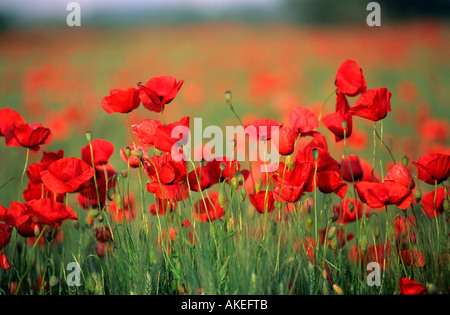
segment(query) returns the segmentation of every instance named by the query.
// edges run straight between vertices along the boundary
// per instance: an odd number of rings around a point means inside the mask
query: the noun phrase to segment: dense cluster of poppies
[[[329,150],[326,137],[317,130],[321,122],[334,136],[335,142],[345,141],[352,136],[354,117],[376,122],[384,119],[391,110],[391,94],[386,87],[368,89],[362,70],[355,61],[347,60],[339,67],[335,79],[335,112],[319,118],[308,108],[297,107],[290,112],[287,125],[271,119],[259,119],[246,126],[278,126],[275,146],[284,159],[274,171],[255,172],[250,165],[246,170],[235,158],[221,157],[201,161],[200,165],[191,169],[186,160],[173,158],[173,146],[182,155],[183,137],[171,138],[172,130],[179,125],[189,128],[190,117],[184,117],[175,122],[166,123],[163,116],[165,109],[176,97],[184,82],[169,76],[156,77],[143,84],[139,83],[136,88],[114,89],[102,99],[101,105],[107,114],[119,113],[127,115],[142,104],[147,110],[162,114],[162,120],[146,119],[130,127],[133,143],[121,148],[119,155],[127,166],[141,170],[147,175],[145,186],[147,192],[155,196],[155,203],[149,206],[148,212],[155,216],[172,212],[180,201],[186,200],[192,192],[198,192],[201,196],[192,209],[193,219],[202,222],[211,222],[226,216],[227,200],[222,189],[217,190],[218,184],[229,185],[232,190],[246,196],[254,208],[263,215],[287,205],[297,203],[307,194],[318,191],[324,194],[335,194],[340,200],[340,204],[332,207],[340,228],[334,232],[336,243],[329,242],[328,246],[342,246],[353,237],[345,233],[345,225],[368,215],[373,211],[382,211],[393,205],[405,212],[396,219],[396,235],[402,247],[403,261],[418,265],[424,265],[420,253],[406,248],[409,242],[414,242],[413,217],[406,215],[406,209],[419,203],[425,217],[436,218],[449,208],[449,187],[445,183],[450,175],[450,154],[426,154],[412,164],[417,168],[417,176],[412,176],[409,164],[404,160],[391,166],[386,175],[381,177],[360,161],[359,156],[343,154],[340,160],[333,158]],[[113,191],[119,174],[109,162],[115,147],[109,140],[91,138],[91,134],[87,133],[88,144],[80,150],[80,157],[64,157],[64,151],[44,152],[40,162],[25,166],[28,183],[17,201],[12,201],[8,209],[0,205],[0,268],[12,268],[3,250],[9,243],[12,229],[27,238],[41,237],[43,231],[55,233],[65,220],[78,220],[78,216],[67,203],[67,194],[76,194],[79,206],[88,210],[107,211],[114,221],[130,220],[135,217],[134,198],[130,195],[120,203],[114,202]],[[18,111],[3,107],[0,111],[0,136],[4,137],[7,147],[22,147],[37,152],[52,140],[52,131],[38,123],[28,124]],[[386,257],[390,251],[386,244],[362,247],[357,243],[349,253],[354,261],[381,261],[386,268]],[[98,242],[96,253],[101,257],[111,250],[112,234],[110,227],[104,226],[95,229],[94,235]],[[309,239],[304,243],[309,255],[317,242],[325,243],[328,230],[321,230],[317,240]],[[416,292],[417,287],[408,279],[400,279],[401,293]],[[422,195],[417,180],[435,188]],[[256,137],[257,141],[272,141],[272,134]],[[193,229],[188,219],[183,218],[183,226]],[[350,98],[356,98],[353,104],[348,103]],[[169,238],[177,238],[173,232]],[[418,293],[424,293],[421,286]]]

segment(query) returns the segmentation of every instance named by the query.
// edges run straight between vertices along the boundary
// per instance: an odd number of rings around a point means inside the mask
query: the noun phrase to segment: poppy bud
[[[49,283],[51,287],[53,287],[58,284],[59,280],[58,279],[55,275],[52,275],[49,280]]]
[[[247,192],[246,191],[245,187],[242,187],[240,191],[240,198],[241,202],[245,201]]]
[[[90,143],[92,140],[92,133],[91,131],[87,131],[85,134],[85,136],[88,142]]]
[[[429,283],[429,285],[428,283],[426,287],[427,291],[427,294],[435,294],[437,293],[437,289],[435,285],[431,283]]]
[[[368,238],[366,234],[364,234],[360,240],[360,247],[363,252],[365,252],[367,248],[368,244]]]
[[[319,156],[319,152],[317,148],[314,148],[312,151],[312,155],[315,161],[316,159],[316,162]]]
[[[233,190],[237,190],[239,185],[238,179],[235,177],[234,176],[231,180],[231,187]]]
[[[36,224],[34,227],[34,234],[37,238],[40,234],[40,229],[38,225]]]
[[[237,172],[236,175],[239,184],[242,185],[244,184],[245,180],[244,176],[241,174],[243,173]]]
[[[141,157],[143,156],[143,152],[139,149],[134,149],[136,150],[132,150],[131,152],[133,155],[134,156],[137,158]]]
[[[380,235],[380,228],[378,223],[375,229],[374,234],[375,239],[379,239],[378,238]]]
[[[226,198],[225,194],[222,190],[219,194],[218,200],[220,207],[224,208],[223,207],[225,206]]]
[[[336,214],[334,214],[331,218],[332,223],[336,222],[338,220],[339,216]]]
[[[292,155],[288,155],[286,158],[286,163],[287,167],[289,170],[293,170],[295,166],[295,163],[293,159],[292,160]]]
[[[402,161],[403,166],[407,167],[409,160],[407,156],[403,156],[401,161]]]
[[[328,295],[329,294],[328,287],[328,283],[325,281],[323,281],[323,290],[322,290],[324,295]]]
[[[113,201],[114,200],[116,195],[116,191],[114,186],[112,186],[112,187],[108,189],[107,193],[107,197],[109,201]]]
[[[116,196],[115,201],[117,209],[122,209],[122,198],[120,194],[119,194],[117,195]]]
[[[343,291],[342,290],[337,284],[333,284],[333,289],[337,295],[343,295]]]
[[[227,231],[229,232],[233,232],[234,228],[234,220],[231,216],[228,220],[227,225]]]
[[[221,171],[223,172],[223,171],[226,167],[226,163],[221,162],[219,166]]]
[[[126,147],[124,150],[124,152],[127,158],[129,158],[131,154],[131,149],[130,147]]]
[[[312,219],[310,214],[309,213],[306,219],[306,227],[309,232],[312,226]]]
[[[422,197],[422,193],[419,187],[414,194],[415,199],[417,203],[420,203]]]
[[[256,183],[255,185],[255,189],[256,193],[259,193],[262,186],[262,180],[259,178]]]
[[[327,238],[330,240],[335,236],[336,232],[336,227],[334,226],[332,226],[328,229],[327,234]]]
[[[445,199],[443,203],[443,207],[444,211],[449,212],[450,210],[450,204],[448,200],[449,199]]]
[[[352,213],[353,213],[354,209],[354,203],[352,202],[350,202],[348,208],[349,208],[349,212]]]
[[[96,210],[90,210],[88,214],[89,218],[94,219],[95,219],[99,216],[100,212]]]
[[[77,231],[79,228],[79,221],[78,220],[74,220],[72,224],[73,224],[73,226]]]
[[[334,236],[331,240],[330,245],[332,249],[336,249],[338,244],[338,241],[336,235],[334,235]]]
[[[126,178],[128,175],[128,171],[126,170],[125,170],[121,171],[121,173],[122,177]]]
[[[99,216],[97,218],[98,222],[101,223],[102,223],[104,219],[103,214],[99,214]]]
[[[232,92],[229,90],[228,89],[225,93],[225,96],[227,103],[231,102],[232,98]]]
[[[342,128],[345,130],[347,127],[347,121],[343,120],[345,121],[342,121]]]

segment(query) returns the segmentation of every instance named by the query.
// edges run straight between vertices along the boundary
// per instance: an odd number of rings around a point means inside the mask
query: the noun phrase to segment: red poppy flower
[[[250,124],[244,126],[245,131],[251,141],[264,141],[272,139],[272,132],[279,129],[280,125],[277,121],[270,119],[259,119]]]
[[[415,281],[405,278],[399,278],[399,286],[400,294],[403,295],[426,295],[427,291],[426,287],[422,285]]]
[[[391,168],[385,178],[385,182],[390,181],[399,183],[412,190],[413,189],[415,188],[415,183],[411,175],[404,165],[402,163],[398,163]]]
[[[196,202],[193,213],[194,219],[201,222],[211,222],[216,220],[224,216],[225,216],[224,208],[220,206],[219,201],[219,192],[215,191],[209,193],[209,196]]]
[[[337,99],[335,108],[335,112],[327,115],[322,118],[322,121],[327,128],[335,135],[335,142],[339,142],[350,137],[352,133],[353,129],[353,122],[352,115],[349,114],[350,107],[346,98],[344,94],[338,92]],[[343,127],[343,121],[347,124],[345,130]]]
[[[288,119],[289,123],[293,129],[302,134],[302,136],[307,135],[312,135],[313,131],[318,128],[319,122],[317,118],[309,109],[300,106],[293,109],[289,114]]]
[[[149,159],[145,158],[141,158],[141,161],[148,177],[153,181],[146,185],[148,192],[153,193],[160,199],[170,199],[178,201],[184,200],[188,197],[189,191],[186,182],[187,169],[185,161],[174,161],[170,155],[165,155],[161,156],[154,156]]]
[[[157,197],[155,197],[156,201],[156,203],[151,205],[150,204],[149,211],[153,216],[161,215],[165,215],[168,211],[173,212],[176,206],[177,205],[175,201],[169,199],[163,200]]]
[[[306,254],[308,261],[312,263],[313,265],[315,262],[315,243],[314,239],[313,239],[309,237],[305,237],[305,239],[303,242],[303,246],[300,246],[299,242],[296,238],[294,241],[294,247],[297,253],[298,252],[303,252]]]
[[[95,139],[89,144],[80,150],[81,152],[81,159],[91,166],[92,166],[92,157],[93,154],[93,162],[95,166],[107,164],[111,156],[114,152],[114,145],[110,141],[102,139]],[[92,146],[92,154],[91,156],[91,144]]]
[[[284,167],[284,163],[280,163],[279,169],[282,171],[278,174],[274,174],[274,181],[276,185],[274,192],[274,199],[281,202],[296,202],[302,196],[305,191],[312,191],[313,187],[314,167],[312,163],[308,162],[301,162],[295,161],[293,170]]]
[[[146,119],[142,121],[139,124],[132,126],[132,131],[134,135],[138,140],[138,141],[143,147],[148,148],[153,146],[154,144],[154,139],[156,130],[158,127],[163,125],[161,121],[157,120]]]
[[[51,142],[52,138],[52,134],[50,129],[43,127],[43,125],[39,123],[32,124],[24,124],[20,125],[8,130],[5,135],[6,145],[10,147],[13,146],[20,146],[31,149],[34,153],[35,152],[39,151],[41,145]]]
[[[29,217],[26,221],[17,227],[17,230],[18,234],[25,238],[28,238],[35,237],[35,227],[37,226],[41,232],[43,225],[43,224],[39,222],[36,222],[34,213],[33,215]]]
[[[245,181],[250,173],[246,170],[240,170],[240,163],[236,160],[225,156],[223,157],[218,157],[207,161],[206,167],[208,171],[210,181],[209,186],[210,187],[216,184],[227,180],[231,180],[231,178],[235,177],[238,172],[244,176]],[[222,164],[223,169],[220,168]]]
[[[349,182],[356,181],[354,182],[361,180],[363,176],[363,171],[361,163],[359,157],[356,155],[349,155],[347,158],[347,156],[343,159],[341,164],[342,172],[342,179]]]
[[[294,146],[299,134],[294,129],[287,127],[282,126],[279,130],[274,133],[274,137],[273,140],[276,147],[279,153],[280,154],[285,156],[290,155],[294,152],[295,148]]]
[[[164,108],[165,105],[170,103],[175,98],[184,82],[184,79],[177,82],[175,78],[170,76],[163,76],[150,79],[145,85],[139,84],[138,85],[141,89],[140,97],[143,105],[147,109],[156,112],[161,112]]]
[[[326,194],[335,193],[339,198],[343,199],[347,193],[348,187],[347,183],[345,183],[341,180],[341,176],[339,172],[335,171],[326,171],[322,172],[317,172],[317,180],[316,184],[320,191]]]
[[[383,87],[384,88],[377,88],[371,89],[363,93],[355,102],[353,106],[349,110],[349,114],[357,116],[373,121],[377,121],[385,118],[388,112],[392,111],[391,110],[390,102],[391,94],[387,89]]]
[[[189,171],[188,178],[189,186],[190,190],[195,191],[200,191],[208,188],[211,187],[210,174],[209,176],[208,168],[205,166],[200,166],[202,167],[198,167],[190,172]]]
[[[75,191],[79,193],[78,197],[78,201],[82,208],[87,209],[92,208],[90,207],[103,209],[106,201],[107,190],[111,188],[116,186],[117,182],[115,179],[111,180],[112,177],[118,173],[114,169],[109,163],[101,166],[95,166],[95,177],[97,181],[97,186],[93,177],[79,186],[79,188]],[[96,195],[98,190],[98,196]]]
[[[1,109],[0,110],[0,136],[5,136],[7,131],[10,129],[12,129],[21,125],[26,124],[25,120],[18,111],[6,107]]]
[[[190,117],[183,117],[180,121],[166,125],[162,125],[157,127],[155,131],[154,138],[154,144],[155,148],[165,152],[173,153],[173,147],[178,148],[187,143],[188,138],[188,134],[184,134],[189,130],[189,125]]]
[[[3,251],[5,247],[9,244],[11,235],[11,227],[5,224],[0,224],[0,268],[5,269],[10,269],[11,267],[5,253]]]
[[[108,242],[112,240],[112,233],[109,227],[105,226],[101,226],[103,227],[98,227],[94,229],[94,236],[98,242]]]
[[[11,201],[9,210],[6,208],[0,205],[0,221],[12,227],[17,227],[22,224],[26,222],[30,217],[34,215],[31,208],[26,203],[20,202],[15,202]]]
[[[105,242],[97,242],[95,249],[96,254],[101,258],[107,257],[106,256],[106,255],[110,255],[112,253],[113,249],[113,246],[109,244],[111,243]]]
[[[249,200],[258,212],[262,213],[266,212],[271,213],[274,209],[275,203],[273,191],[267,191],[267,194],[265,190],[257,193],[249,194],[248,196]]]
[[[347,60],[342,63],[337,72],[335,79],[335,84],[338,89],[338,91],[348,96],[355,96],[366,91],[367,85],[361,69],[355,61],[351,60]]]
[[[417,175],[418,179],[429,184],[434,185],[437,180],[437,185],[448,179],[450,175],[450,155],[440,154],[426,154],[419,158],[417,162],[412,162],[417,168]]]
[[[43,152],[43,156],[40,161],[39,163],[34,163],[29,165],[27,171],[27,175],[31,183],[36,184],[41,184],[42,182],[41,176],[41,172],[45,171],[51,163],[59,159],[63,158],[64,152],[63,150],[59,150],[58,152]]]
[[[338,217],[337,223],[342,224],[347,224],[353,222],[355,222],[357,218],[360,219],[363,217],[364,211],[367,218],[370,213],[370,209],[364,206],[364,204],[354,198],[348,198],[344,200],[346,201],[341,201],[340,205],[333,206],[333,211]]]
[[[425,265],[425,257],[423,253],[419,251],[413,250],[402,250],[401,253],[402,258],[403,262],[406,266],[413,266],[424,267]]]
[[[128,113],[136,109],[140,106],[140,97],[139,99],[140,91],[135,88],[129,88],[124,90],[120,89],[114,89],[110,91],[110,95],[106,96],[102,99],[101,104],[103,108],[108,114],[117,113]]]
[[[440,216],[444,211],[444,201],[450,199],[449,191],[450,187],[438,187],[436,191],[434,190],[424,194],[421,199],[422,211],[425,215],[432,218]],[[436,200],[435,198],[436,195]]]
[[[406,209],[412,202],[414,197],[411,190],[403,185],[396,182],[390,181],[386,181],[381,183],[370,183],[360,182],[355,185],[357,191],[360,197],[361,201],[365,202],[371,207],[375,209],[384,207],[388,205],[397,205],[401,209]]]
[[[50,164],[47,169],[41,173],[41,177],[44,184],[48,189],[55,193],[67,193],[65,192],[74,193],[82,184],[86,182],[94,176],[94,169],[81,159],[73,157],[68,157],[56,161]]]
[[[65,205],[62,203],[57,202],[50,198],[42,198],[44,199],[33,200],[28,202],[28,205],[32,208],[32,212],[35,214],[37,221],[43,224],[47,224],[52,227],[56,226],[60,226],[63,221],[71,219],[78,220],[78,218],[74,211],[70,207]]]

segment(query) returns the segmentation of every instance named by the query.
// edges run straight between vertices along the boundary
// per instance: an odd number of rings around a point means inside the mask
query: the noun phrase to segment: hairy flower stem
[[[433,201],[433,209],[435,218],[437,237],[437,243],[436,241],[437,247],[437,253],[435,254],[438,254],[439,250],[439,246],[440,234],[439,229],[438,218],[436,210],[436,206],[437,190],[438,187],[437,180],[435,180],[434,198]]]

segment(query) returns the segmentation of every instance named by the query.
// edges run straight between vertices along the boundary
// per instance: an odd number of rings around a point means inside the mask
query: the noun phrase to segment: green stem
[[[21,199],[23,184],[24,177],[28,166],[29,154],[30,149],[28,148],[26,148],[26,159],[24,168],[22,174],[21,178],[20,187],[18,195],[18,201],[22,200]]]

